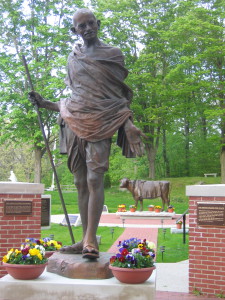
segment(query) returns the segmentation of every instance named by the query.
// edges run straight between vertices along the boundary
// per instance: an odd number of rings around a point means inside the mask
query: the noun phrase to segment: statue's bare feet
[[[90,245],[86,245],[83,249],[82,253],[82,257],[84,258],[93,259],[99,258],[99,253],[98,249],[97,249],[94,247]]]
[[[78,242],[70,246],[63,246],[60,250],[61,253],[68,254],[82,254],[83,248],[83,241],[79,241],[81,242]]]

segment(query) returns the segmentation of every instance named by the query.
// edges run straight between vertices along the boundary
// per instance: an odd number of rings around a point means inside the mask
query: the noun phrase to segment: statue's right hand
[[[45,101],[43,97],[39,94],[36,92],[32,91],[28,93],[28,98],[33,105],[37,105],[39,107],[44,107],[44,103]]]

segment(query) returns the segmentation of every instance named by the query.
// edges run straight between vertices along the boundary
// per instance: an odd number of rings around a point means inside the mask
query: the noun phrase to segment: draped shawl
[[[68,57],[68,73],[65,81],[72,91],[71,97],[60,101],[60,112],[61,116],[70,129],[81,139],[91,142],[95,142],[112,137],[119,128],[118,145],[123,148],[123,154],[129,157],[133,157],[128,145],[126,139],[122,126],[126,120],[132,116],[132,112],[128,107],[132,97],[132,91],[123,81],[126,77],[128,72],[123,66],[123,55],[115,55],[115,48],[102,43],[96,50],[94,56],[88,56],[81,51],[81,47],[77,45]]]

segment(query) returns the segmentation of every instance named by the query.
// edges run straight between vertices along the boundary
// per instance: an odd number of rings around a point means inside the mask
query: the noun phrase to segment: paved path
[[[142,239],[146,238],[147,240],[155,243],[155,245],[157,245],[157,241],[158,229],[156,228],[139,228],[133,227],[135,228],[125,228],[124,232],[123,233],[115,242],[108,251],[108,252],[113,253],[117,253],[118,251],[118,247],[117,249],[118,242],[126,239],[133,238],[138,238]]]

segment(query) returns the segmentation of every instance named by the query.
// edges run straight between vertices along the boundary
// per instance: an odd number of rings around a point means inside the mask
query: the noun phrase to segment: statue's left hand
[[[144,146],[142,141],[141,136],[147,138],[145,134],[139,129],[129,120],[125,123],[124,130],[125,128],[126,137],[127,137],[132,153],[133,151],[136,155],[141,156],[144,154]]]

